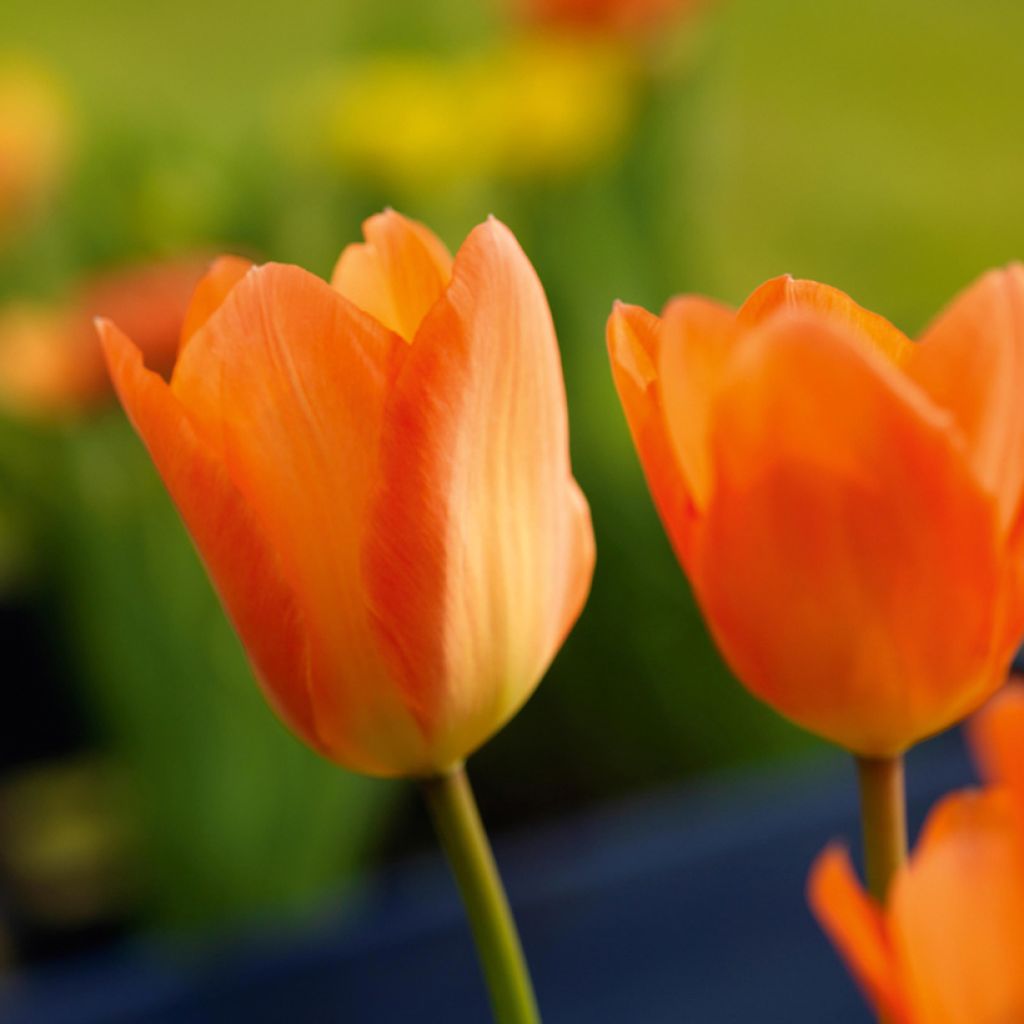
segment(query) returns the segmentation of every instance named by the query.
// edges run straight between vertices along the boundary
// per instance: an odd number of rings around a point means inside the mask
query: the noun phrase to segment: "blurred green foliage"
[[[397,192],[374,178],[316,160],[316,122],[301,100],[318,73],[356,64],[376,51],[460,53],[505,31],[497,0],[247,3],[236,0],[180,0],[144,5],[115,0],[91,6],[13,0],[0,7],[0,40],[50,63],[63,77],[77,106],[79,153],[73,175],[50,217],[0,255],[0,295],[56,294],[84,268],[220,247],[302,264],[324,275],[365,216],[389,203],[433,226],[452,247],[490,211],[515,230],[549,291],[564,353],[577,475],[592,504],[599,555],[590,605],[543,686],[521,715],[473,760],[491,820],[521,820],[655,783],[812,748],[814,743],[748,697],[728,675],[714,652],[649,501],[608,374],[602,328],[615,297],[658,309],[673,292],[693,289],[736,303],[761,280],[785,271],[829,281],[913,331],[983,268],[1022,255],[1024,155],[1015,127],[1024,84],[1024,7],[1006,0],[847,0],[843,2],[722,0],[698,35],[661,39],[639,55],[629,134],[617,151],[570,175],[501,182],[471,177]],[[0,435],[0,559],[36,538],[36,559],[59,585],[70,651],[110,740],[134,775],[163,920],[226,920],[266,905],[300,903],[358,859],[383,820],[394,789],[355,779],[317,761],[270,720],[191,549],[140,447],[114,411],[89,423],[48,437],[8,424]]]

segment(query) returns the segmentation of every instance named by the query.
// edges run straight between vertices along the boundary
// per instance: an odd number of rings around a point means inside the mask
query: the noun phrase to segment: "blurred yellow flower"
[[[329,161],[396,187],[417,190],[451,187],[455,183],[491,178],[507,179],[572,175],[606,157],[620,145],[631,118],[636,84],[626,52],[606,41],[574,38],[522,37],[457,58],[390,54],[374,56],[326,82],[319,104]]]
[[[0,239],[19,220],[48,196],[60,180],[70,152],[70,117],[66,98],[57,81],[44,69],[29,62],[0,57]]]

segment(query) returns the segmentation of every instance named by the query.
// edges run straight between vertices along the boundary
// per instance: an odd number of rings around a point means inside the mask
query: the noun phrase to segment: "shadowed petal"
[[[689,556],[695,509],[668,436],[657,376],[658,348],[661,322],[657,317],[638,306],[616,303],[607,326],[607,340],[614,380],[651,494],[678,558],[685,566]]]
[[[181,344],[178,352],[196,332],[223,303],[230,291],[245,275],[253,265],[251,261],[242,257],[231,255],[223,255],[216,259],[203,278],[199,281],[187,310],[181,332]]]
[[[891,755],[971,711],[1000,683],[1012,650],[994,649],[1002,555],[993,502],[978,484],[965,460],[962,442],[947,420],[891,363],[831,322],[793,314],[779,315],[744,341],[714,408],[711,433],[715,474],[711,502],[700,527],[694,577],[696,591],[720,646],[735,671],[752,690],[796,722],[862,755]]]

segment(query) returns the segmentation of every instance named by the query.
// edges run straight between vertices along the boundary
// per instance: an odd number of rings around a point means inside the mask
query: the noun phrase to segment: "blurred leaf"
[[[311,754],[276,721],[256,687],[240,644],[229,627],[185,533],[142,448],[120,416],[111,416],[70,439],[68,447],[68,492],[58,530],[65,597],[100,718],[118,755],[130,766],[153,874],[152,893],[160,919],[171,924],[224,924],[262,912],[305,905],[361,862],[395,793],[393,787],[348,774]]]

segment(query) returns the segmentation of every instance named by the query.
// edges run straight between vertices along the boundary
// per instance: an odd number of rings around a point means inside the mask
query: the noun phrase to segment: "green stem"
[[[884,758],[856,758],[860,793],[863,842],[868,889],[880,905],[885,905],[893,877],[907,858],[907,840],[906,807],[903,756]],[[887,1015],[879,1013],[878,1024],[895,1024]]]
[[[515,925],[507,899],[465,770],[461,765],[446,775],[422,780],[422,790],[439,838],[461,893],[490,994],[496,1022],[500,1024],[539,1024],[540,1019],[530,978]]]
[[[860,793],[863,842],[868,889],[878,902],[884,905],[892,879],[907,857],[907,833],[903,757],[899,755],[889,758],[857,758],[858,777]]]

